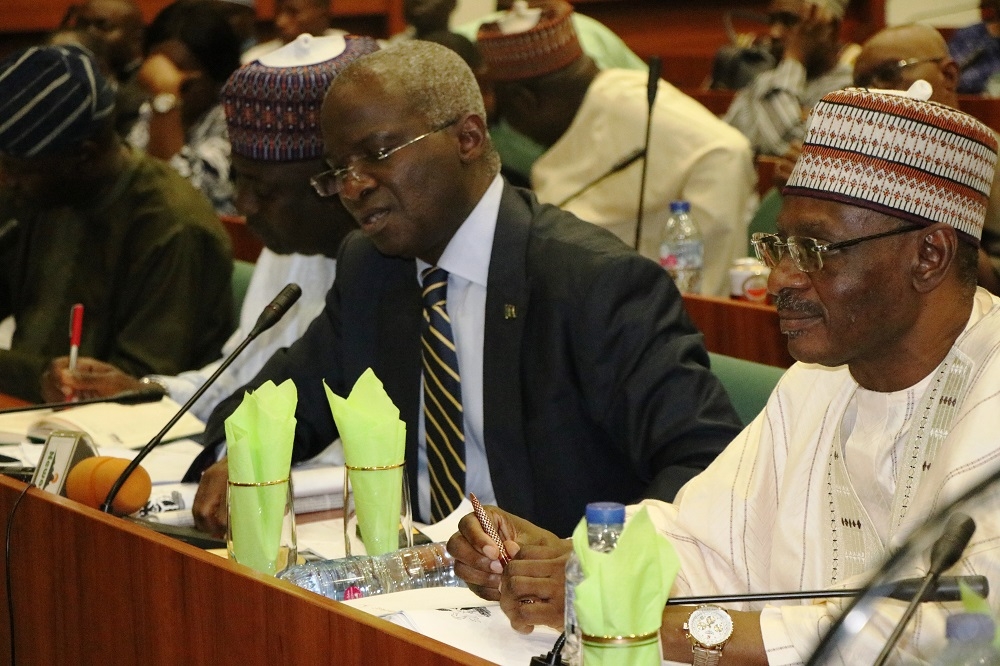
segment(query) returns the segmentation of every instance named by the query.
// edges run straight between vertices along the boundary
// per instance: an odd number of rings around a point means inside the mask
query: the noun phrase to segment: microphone
[[[609,170],[597,178],[588,183],[578,190],[557,204],[558,207],[563,207],[570,202],[578,197],[610,176],[620,172],[632,165],[632,164],[645,156],[646,152],[645,148],[637,148],[614,164]]]
[[[649,62],[649,74],[647,82],[647,95],[648,107],[647,120],[643,153],[648,154],[651,132],[654,104],[658,89],[658,85],[662,63],[660,56],[652,56]],[[639,251],[642,225],[644,213],[644,200],[648,163],[648,159],[643,161],[641,178],[634,244],[635,251]]]
[[[115,481],[130,462],[129,459],[106,456],[98,456],[84,459],[72,468],[66,478],[64,489],[66,497],[95,509],[99,508],[103,499]],[[116,515],[126,515],[134,513],[146,505],[151,494],[151,479],[148,472],[140,465],[127,480],[113,503],[113,510]]]
[[[122,472],[108,491],[100,510],[110,514],[113,502],[125,483],[142,461],[162,439],[169,430],[191,407],[255,338],[278,322],[298,299],[301,295],[301,289],[296,283],[289,283],[263,310],[252,330],[240,344],[222,363],[216,370],[187,401],[170,420],[139,452],[136,456]]]
[[[801,591],[769,593],[752,593],[725,595],[678,597],[667,600],[666,605],[691,605],[804,599],[854,597],[866,592],[866,588],[848,588],[841,589]],[[961,597],[959,584],[963,583],[982,597],[989,595],[989,583],[987,577],[980,575],[939,577],[920,597],[921,602],[942,602],[959,601]],[[924,583],[925,578],[908,578],[874,587],[871,591],[876,596],[904,601],[911,601]]]
[[[938,579],[941,573],[951,567],[958,561],[974,532],[976,527],[972,518],[962,512],[955,512],[949,519],[941,535],[932,546],[928,571],[922,579],[918,588],[875,662],[873,666],[883,666],[919,604],[924,600],[925,593]]]
[[[253,339],[277,323],[300,297],[302,293],[300,286],[294,283],[289,283],[282,290],[264,309],[259,316],[255,325],[249,334],[247,339]]]
[[[161,388],[152,385],[139,390],[122,392],[112,396],[80,400],[73,402],[57,402],[37,404],[4,409],[0,409],[0,415],[12,413],[51,409],[66,409],[90,404],[111,403],[130,405],[160,401],[165,395]]]

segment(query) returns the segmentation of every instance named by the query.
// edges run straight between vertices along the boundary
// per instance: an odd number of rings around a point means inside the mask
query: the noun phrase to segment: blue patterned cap
[[[233,153],[250,159],[273,162],[295,161],[320,158],[324,151],[321,129],[321,108],[326,93],[336,76],[349,64],[360,57],[378,50],[378,43],[370,37],[348,35],[343,37],[314,37],[304,35],[280,49],[240,68],[229,78],[221,93]],[[311,63],[314,53],[325,53],[330,44],[336,42],[338,55]]]
[[[68,45],[62,46],[32,47],[14,54],[0,64],[0,151],[12,157],[27,158],[55,155],[79,146],[102,126],[113,113],[115,96],[113,87],[99,71],[90,53],[81,47]]]

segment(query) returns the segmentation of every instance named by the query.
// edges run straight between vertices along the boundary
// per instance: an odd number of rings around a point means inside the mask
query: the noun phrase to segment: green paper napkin
[[[254,487],[231,485],[229,513],[230,553],[235,560],[263,573],[274,574],[278,565],[283,521],[289,492],[288,483],[296,420],[294,416],[297,400],[296,387],[290,379],[277,386],[270,380],[252,393],[247,393],[240,405],[225,422],[229,481],[233,484],[253,484],[283,480],[287,483]]]
[[[369,367],[359,378],[347,399],[336,395],[324,384],[329,404],[343,444],[346,466],[356,468],[391,468],[377,471],[348,470],[361,536],[368,555],[379,555],[398,549],[406,434],[405,424],[399,418],[399,411],[386,393],[382,384]]]
[[[670,542],[657,533],[644,507],[626,525],[614,551],[603,553],[589,549],[586,519],[580,522],[573,534],[573,547],[580,560],[585,579],[576,587],[575,606],[578,622],[584,634],[596,636],[639,636],[659,631],[662,621],[662,613],[679,566],[679,560]],[[608,666],[619,665],[661,664],[658,636],[652,643],[634,646],[582,646],[583,664]]]

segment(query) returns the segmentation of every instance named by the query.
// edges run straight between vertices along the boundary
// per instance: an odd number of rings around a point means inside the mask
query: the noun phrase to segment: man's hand
[[[228,460],[224,458],[207,469],[202,475],[192,509],[196,527],[202,531],[218,537],[225,537],[228,523],[227,488],[228,484]]]
[[[138,390],[144,387],[139,380],[125,373],[113,365],[88,357],[79,358],[75,372],[69,372],[69,357],[60,357],[53,360],[42,374],[41,385],[43,399],[47,402],[58,402],[66,400],[68,396],[73,395],[80,399],[88,399],[113,396],[124,391]]]
[[[448,550],[456,560],[455,573],[466,582],[471,590],[484,599],[499,601],[513,628],[524,633],[530,632],[537,623],[561,628],[563,620],[563,597],[565,581],[565,564],[572,546],[569,542],[518,517],[491,506],[484,508],[496,527],[512,560],[505,569],[499,561],[499,548],[483,530],[474,514],[467,515],[459,522],[459,530],[448,542]]]
[[[170,93],[176,95],[180,95],[183,82],[189,76],[175,65],[168,57],[162,54],[157,53],[151,55],[144,60],[136,75],[136,82],[151,95],[155,95],[159,93]]]
[[[789,29],[784,39],[784,57],[796,60],[808,68],[819,55],[836,43],[839,24],[833,17],[829,10],[816,4],[805,2],[800,15],[801,20]]]

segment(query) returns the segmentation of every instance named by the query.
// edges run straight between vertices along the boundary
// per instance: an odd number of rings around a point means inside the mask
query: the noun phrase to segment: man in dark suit
[[[482,99],[474,75],[457,55],[437,44],[416,41],[363,57],[339,74],[324,102],[322,121],[327,160],[334,168],[312,179],[322,194],[337,195],[362,228],[346,240],[338,258],[338,275],[324,311],[297,343],[274,355],[248,387],[293,378],[298,388],[296,459],[315,453],[338,436],[320,381],[345,396],[366,367],[372,367],[408,425],[406,458],[416,514],[425,521],[445,516],[469,490],[568,536],[589,501],[671,497],[688,478],[707,465],[741,428],[722,387],[710,372],[701,339],[684,312],[681,297],[665,272],[606,232],[556,208],[538,203],[530,192],[508,186],[499,175],[499,160],[487,133]],[[201,528],[217,532],[225,522],[223,461],[204,474],[194,512]],[[241,401],[242,390],[218,407],[208,425],[208,442],[221,440],[224,420]],[[423,312],[420,279],[431,268],[448,274],[424,280],[424,290],[447,289],[446,305]],[[428,334],[447,339],[453,352],[437,352]],[[449,355],[458,357],[453,371],[434,365]],[[442,451],[458,453],[455,465]]]

